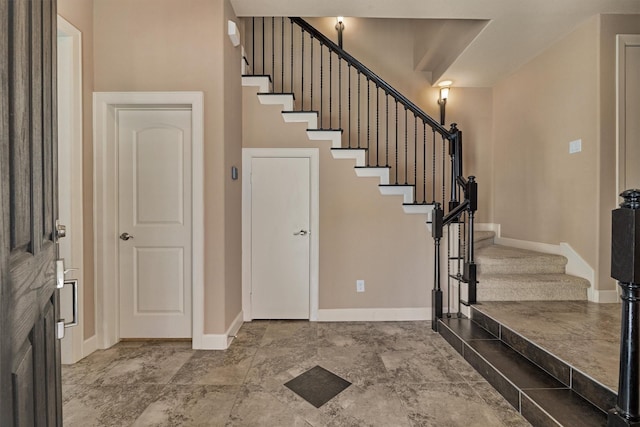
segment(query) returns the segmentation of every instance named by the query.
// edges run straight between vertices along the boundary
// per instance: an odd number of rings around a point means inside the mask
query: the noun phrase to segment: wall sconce
[[[439,98],[437,102],[440,107],[440,124],[444,126],[445,122],[445,113],[446,103],[449,96],[450,87],[453,81],[447,80],[439,83],[438,85],[440,88],[439,94]]]
[[[338,45],[341,49],[343,46],[343,38],[344,22],[344,18],[343,16],[339,16],[337,17],[336,18],[336,24],[335,29],[337,30],[338,34]]]
[[[240,44],[240,35],[239,30],[235,22],[230,20],[228,20],[228,35],[231,41],[233,46],[236,47]]]

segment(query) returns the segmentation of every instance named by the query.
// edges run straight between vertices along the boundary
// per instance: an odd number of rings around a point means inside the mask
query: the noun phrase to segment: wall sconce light
[[[443,125],[445,124],[445,113],[446,103],[449,96],[450,88],[452,81],[446,80],[439,83],[438,85],[440,88],[439,94],[439,98],[437,102],[440,107],[440,124]]]
[[[338,33],[338,45],[341,49],[343,46],[343,38],[344,22],[344,18],[343,16],[340,16],[336,17],[336,25],[335,27]]]
[[[239,30],[235,22],[230,20],[228,20],[228,35],[234,47],[237,47],[240,43],[240,35]]]

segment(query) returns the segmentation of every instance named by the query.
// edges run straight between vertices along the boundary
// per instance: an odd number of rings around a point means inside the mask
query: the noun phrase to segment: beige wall
[[[95,335],[95,289],[93,281],[94,269],[93,220],[93,173],[92,169],[93,153],[92,137],[93,131],[92,123],[93,119],[92,102],[94,68],[93,63],[93,2],[84,0],[58,0],[58,14],[64,18],[82,32],[83,100],[83,165],[83,229],[84,243],[83,247],[84,257],[83,271],[84,277],[83,289],[84,295],[83,302],[84,315],[83,322],[84,338],[85,340]]]
[[[509,77],[495,86],[493,95],[494,175],[494,222],[501,224],[503,237],[554,244],[567,241],[590,265],[595,266],[597,257],[598,155],[599,130],[598,115],[598,20],[594,17]],[[569,154],[569,142],[582,138],[582,153]]]
[[[593,209],[594,213],[599,215],[598,252],[597,274],[601,288],[611,289],[615,288],[615,282],[610,276],[611,220],[611,210],[616,209],[620,201],[617,188],[616,155],[617,151],[616,140],[616,54],[616,34],[640,34],[640,15],[601,15],[599,19],[599,37],[597,44],[600,53],[598,66],[599,72],[599,135],[600,144],[597,169],[599,173],[598,191],[599,205]]]
[[[241,93],[239,81],[240,65],[239,48],[233,49],[226,34],[226,17],[233,14],[226,0],[94,0],[94,31],[95,91],[204,91],[205,137],[204,163],[205,167],[205,333],[221,334],[225,332],[230,322],[240,311],[240,252],[235,241],[240,241],[239,212],[240,187],[237,182],[228,182],[228,166],[238,161],[241,134],[239,117]]]
[[[306,135],[306,125],[297,123],[284,123],[279,107],[258,104],[257,89],[245,88],[243,103],[243,148],[277,148],[320,147],[320,197],[319,309],[361,308],[393,308],[430,307],[430,294],[433,281],[433,243],[425,224],[425,217],[421,215],[408,215],[403,213],[401,196],[380,196],[377,178],[358,178],[354,171],[355,161],[333,159],[330,153],[329,142],[310,142]],[[356,283],[357,279],[365,279],[366,293],[356,293]]]

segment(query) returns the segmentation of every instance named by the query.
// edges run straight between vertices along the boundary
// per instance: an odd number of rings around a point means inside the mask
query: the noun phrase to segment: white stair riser
[[[403,205],[403,209],[405,213],[410,214],[419,214],[428,215],[429,219],[433,210],[433,205]]]
[[[331,148],[341,148],[342,144],[342,133],[339,131],[307,131],[307,135],[310,140],[321,141],[331,141]],[[351,158],[350,156],[345,158]]]
[[[351,150],[345,149],[346,150],[339,149],[341,150],[331,150],[332,156],[336,159],[356,159],[356,166],[365,167],[365,150],[355,149]]]
[[[258,94],[258,97],[262,105],[282,105],[282,109],[286,111],[293,110],[293,95],[278,94],[274,95],[275,94]]]
[[[381,185],[385,185],[389,184],[389,168],[356,168],[355,171],[357,176],[362,177],[378,177],[380,181],[379,184]]]
[[[266,93],[271,92],[271,83],[269,78],[265,76],[246,76],[242,78],[242,85],[249,87],[253,86],[254,87],[258,87],[260,92]]]
[[[379,190],[382,195],[403,195],[403,203],[413,203],[413,187],[409,186],[380,186]]]
[[[307,129],[317,129],[317,114],[313,113],[293,113],[283,112],[282,115],[285,122],[292,123],[304,123],[304,122],[308,123]]]

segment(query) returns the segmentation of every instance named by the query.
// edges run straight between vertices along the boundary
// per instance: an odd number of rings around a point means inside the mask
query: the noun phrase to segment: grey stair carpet
[[[494,232],[475,232],[475,260],[478,265],[478,278],[477,297],[478,301],[533,301],[556,300],[586,300],[589,282],[585,279],[565,274],[567,259],[560,255],[548,254],[522,249],[493,244]]]

